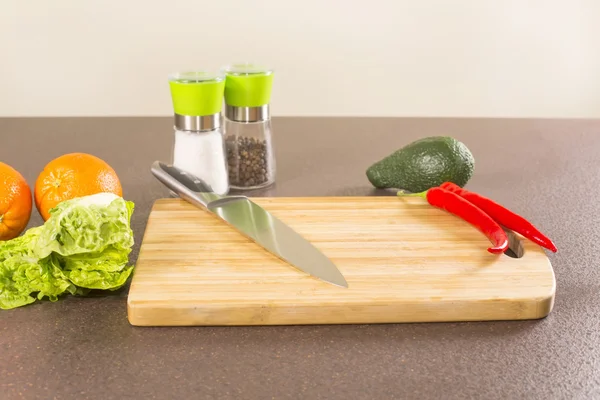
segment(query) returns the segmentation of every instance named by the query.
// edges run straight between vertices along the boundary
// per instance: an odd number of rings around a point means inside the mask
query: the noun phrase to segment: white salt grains
[[[227,166],[223,137],[220,129],[215,129],[210,131],[196,132],[192,132],[176,130],[175,135],[173,161],[174,166],[180,168],[189,173],[198,177],[210,186],[215,193],[222,195],[227,194],[229,190],[229,186]]]

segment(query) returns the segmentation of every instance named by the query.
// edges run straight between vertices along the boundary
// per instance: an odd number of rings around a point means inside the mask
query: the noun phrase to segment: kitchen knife
[[[167,187],[183,199],[200,208],[205,208],[270,252],[300,270],[329,283],[343,287],[348,287],[346,280],[334,264],[325,255],[299,234],[258,205],[245,196],[224,196],[214,193],[208,184],[199,178],[183,170],[172,165],[168,165],[160,161],[154,161],[151,170],[153,175]]]

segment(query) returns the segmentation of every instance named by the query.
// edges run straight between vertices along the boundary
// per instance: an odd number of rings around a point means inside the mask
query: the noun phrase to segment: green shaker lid
[[[259,107],[270,103],[273,77],[273,70],[263,66],[247,63],[235,64],[225,67],[226,80],[225,87],[225,101],[227,105],[239,107]]]
[[[175,114],[190,116],[204,116],[216,114],[221,112],[223,100],[225,81],[225,76],[221,73],[212,73],[204,71],[192,71],[188,72],[175,73],[169,76],[169,82],[174,110]]]

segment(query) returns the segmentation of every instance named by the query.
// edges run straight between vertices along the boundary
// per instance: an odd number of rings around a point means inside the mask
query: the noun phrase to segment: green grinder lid
[[[266,67],[254,64],[244,63],[240,64],[233,64],[224,68],[226,76],[225,91],[225,101],[227,105],[239,107],[259,107],[270,103],[273,78],[273,70]]]
[[[175,114],[190,116],[204,116],[216,114],[221,112],[223,100],[225,83],[225,76],[221,73],[212,73],[204,71],[191,71],[172,74],[169,78],[169,83],[173,106]]]

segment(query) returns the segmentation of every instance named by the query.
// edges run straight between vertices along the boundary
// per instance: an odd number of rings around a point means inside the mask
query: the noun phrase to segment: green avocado
[[[367,178],[375,188],[395,188],[415,193],[422,192],[448,181],[462,187],[466,184],[473,175],[475,162],[473,155],[465,144],[451,137],[445,136],[432,136],[415,141],[397,150],[388,156],[370,166],[366,172]]]

